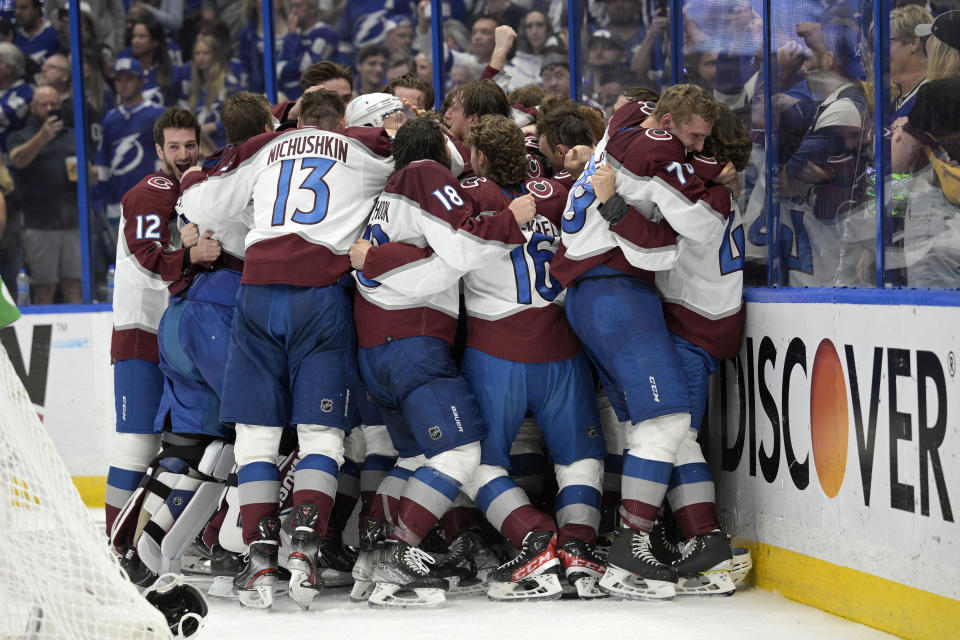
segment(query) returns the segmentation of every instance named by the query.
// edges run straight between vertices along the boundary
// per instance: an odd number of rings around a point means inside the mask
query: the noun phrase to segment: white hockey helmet
[[[378,127],[383,126],[384,117],[390,114],[404,110],[404,105],[400,99],[390,94],[382,93],[372,93],[356,97],[348,104],[345,114],[346,126],[361,126]]]

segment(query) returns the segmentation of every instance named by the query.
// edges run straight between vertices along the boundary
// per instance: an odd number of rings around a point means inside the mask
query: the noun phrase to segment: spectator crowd
[[[74,147],[68,0],[14,0],[0,6],[0,151],[3,155],[0,182],[6,201],[0,224],[0,275],[11,289],[21,268],[29,275],[34,303],[79,302],[80,257],[75,186],[77,166],[89,170],[93,266],[97,287],[93,298],[106,299],[106,273],[116,245],[120,200],[125,192],[160,163],[151,147],[151,127],[165,107],[181,106],[195,114],[202,126],[201,149],[206,155],[227,143],[219,109],[226,98],[241,90],[264,92],[262,3],[258,0],[84,0],[80,2],[88,157],[78,164]],[[876,231],[872,4],[866,2],[801,0],[771,11],[772,88],[765,92],[762,69],[763,24],[758,2],[747,0],[689,0],[683,4],[681,79],[704,88],[738,115],[755,143],[738,195],[748,227],[744,245],[748,284],[766,284],[768,190],[779,212],[779,283],[795,286],[872,286],[876,280]],[[448,86],[433,88],[429,1],[278,0],[274,4],[275,66],[280,101],[297,100],[303,91],[302,76],[312,65],[325,60],[352,70],[350,97],[382,91],[386,87],[418,109],[430,109],[435,93],[448,94],[496,63],[511,104],[535,107],[550,95],[570,97],[567,3],[538,0],[444,0],[442,59]],[[949,158],[954,93],[938,94],[936,136],[925,140],[908,120],[926,83],[960,77],[960,25],[954,1],[896,0],[889,18],[890,105],[883,105],[884,134],[891,143],[891,173],[884,177],[890,196],[884,219],[885,282],[895,286],[954,287],[957,281],[952,202],[943,196],[927,155]],[[660,92],[673,76],[668,4],[657,0],[589,0],[583,3],[582,95],[572,98],[609,119],[622,93],[635,86]],[[496,27],[510,25],[518,36],[500,61],[494,61]],[[766,167],[767,131],[773,139],[771,170]],[[951,215],[932,214],[942,205]]]

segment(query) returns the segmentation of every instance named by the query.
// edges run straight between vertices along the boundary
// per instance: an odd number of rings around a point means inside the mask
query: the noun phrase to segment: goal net
[[[0,346],[0,640],[38,639],[155,639],[172,637],[163,615],[142,598],[137,588],[129,582],[78,494],[63,463],[12,366],[5,350]]]

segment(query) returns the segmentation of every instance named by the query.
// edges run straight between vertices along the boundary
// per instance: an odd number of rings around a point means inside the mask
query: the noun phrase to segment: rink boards
[[[960,309],[951,295],[913,292],[895,296],[903,305],[889,305],[891,292],[804,290],[793,293],[754,291],[748,295],[747,327],[739,358],[727,362],[715,378],[706,441],[716,479],[721,518],[727,530],[752,548],[757,585],[908,638],[960,638],[960,537],[957,520],[960,504],[960,389],[957,371],[960,348]],[[0,330],[0,337],[88,505],[102,505],[108,445],[114,422],[113,381],[109,355],[111,315],[108,305],[89,307],[32,308],[12,327]]]
[[[952,303],[950,296],[918,298],[902,295],[910,304],[891,306],[889,292],[795,291],[750,293],[745,336],[738,359],[727,361],[714,381],[707,438],[708,455],[716,480],[721,519],[728,531],[752,547],[757,585],[907,638],[960,638],[960,383],[957,359],[960,354],[960,306],[927,306]]]

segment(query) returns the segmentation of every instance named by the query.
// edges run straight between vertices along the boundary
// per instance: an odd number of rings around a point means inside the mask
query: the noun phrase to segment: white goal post
[[[129,582],[78,494],[63,463],[12,366],[5,350],[0,346],[0,640],[83,639],[102,640],[171,638],[164,616],[141,596],[139,590]]]

